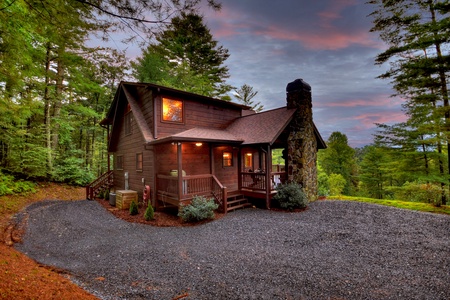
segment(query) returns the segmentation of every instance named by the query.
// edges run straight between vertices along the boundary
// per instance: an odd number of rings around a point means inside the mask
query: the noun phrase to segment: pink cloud
[[[377,95],[376,98],[370,99],[352,99],[335,102],[323,103],[317,102],[316,106],[321,108],[326,107],[392,107],[397,106],[403,102],[403,100],[398,98],[392,98],[387,95]]]
[[[326,10],[318,12],[317,24],[313,24],[308,28],[297,29],[292,27],[288,27],[277,24],[267,25],[267,20],[255,19],[243,12],[235,11],[224,6],[220,12],[209,16],[209,22],[214,23],[214,36],[220,38],[224,38],[238,35],[249,34],[253,36],[258,36],[267,37],[271,39],[298,42],[302,44],[307,48],[314,50],[324,49],[327,50],[335,50],[342,49],[354,44],[363,46],[381,48],[379,42],[375,41],[368,30],[362,28],[358,31],[346,32],[336,27],[333,22],[342,17],[341,13],[344,8],[358,4],[356,0],[333,0]]]
[[[390,124],[404,122],[407,118],[405,114],[401,112],[375,112],[371,113],[367,113],[361,114],[352,118],[352,119],[360,121],[364,129],[371,128],[373,128],[375,123],[386,123]]]

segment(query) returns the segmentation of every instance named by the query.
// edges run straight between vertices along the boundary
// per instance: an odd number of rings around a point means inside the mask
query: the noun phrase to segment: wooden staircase
[[[252,205],[247,198],[243,195],[239,193],[232,193],[227,196],[227,205],[226,210],[227,212],[242,208],[251,207]]]
[[[108,189],[113,186],[113,171],[109,171],[103,174],[88,185],[86,187],[86,199],[91,200],[92,200],[103,190]]]

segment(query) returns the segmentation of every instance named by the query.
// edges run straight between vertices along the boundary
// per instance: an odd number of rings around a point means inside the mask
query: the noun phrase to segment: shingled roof
[[[292,119],[296,109],[281,108],[255,114],[244,116],[237,119],[225,130],[221,130],[206,128],[194,128],[166,137],[151,142],[151,144],[173,141],[225,142],[229,143],[250,144],[273,144],[277,138],[286,127]]]
[[[288,109],[285,107],[267,111],[239,118],[229,126],[226,130],[236,136],[243,141],[243,144],[273,144],[277,138],[286,127],[292,119],[296,111],[295,109]]]

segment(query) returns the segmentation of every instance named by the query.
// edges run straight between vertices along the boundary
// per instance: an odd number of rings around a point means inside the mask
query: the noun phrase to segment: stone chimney
[[[317,158],[317,142],[314,131],[314,127],[312,113],[312,107],[311,86],[301,79],[297,79],[286,86],[287,97],[287,109],[298,109],[290,126],[290,131],[288,139],[287,154],[287,168],[288,182],[300,183],[308,197],[309,201],[313,201],[317,199],[318,190],[317,179],[317,168],[316,164]]]

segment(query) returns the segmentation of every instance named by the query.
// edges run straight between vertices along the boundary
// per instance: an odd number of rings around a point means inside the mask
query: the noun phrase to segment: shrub
[[[395,197],[399,199],[404,200],[416,202],[430,203],[438,207],[442,205],[442,197],[444,194],[448,199],[448,193],[441,188],[440,184],[423,183],[413,182],[406,182],[402,187],[398,188],[395,192]]]
[[[274,200],[278,202],[279,206],[286,209],[292,210],[296,208],[304,208],[308,205],[308,200],[306,195],[303,191],[301,185],[294,183],[289,183],[280,185],[276,188],[277,192],[273,198]]]
[[[329,177],[330,194],[333,195],[342,195],[343,192],[346,184],[346,181],[344,177],[340,174],[336,174],[332,173]]]
[[[20,180],[16,180],[13,175],[9,175],[3,174],[0,170],[0,196],[4,195],[13,194],[29,193],[33,193],[36,191],[35,188],[36,185],[33,182]]]
[[[154,218],[154,210],[150,202],[149,202],[145,212],[144,214],[144,218],[146,221],[153,220]]]
[[[138,210],[138,204],[134,201],[132,201],[130,205],[130,210],[129,208],[130,214],[131,215],[137,215],[139,213]]]
[[[181,217],[184,222],[194,222],[206,219],[214,219],[215,215],[214,216],[214,211],[219,207],[212,198],[208,199],[203,196],[195,196],[189,205],[181,205],[179,211],[178,216]]]

